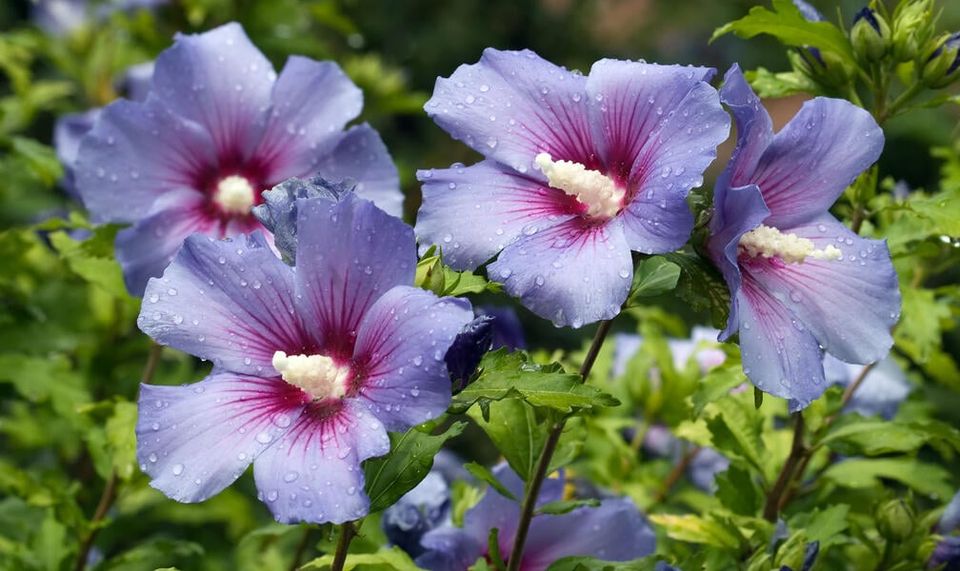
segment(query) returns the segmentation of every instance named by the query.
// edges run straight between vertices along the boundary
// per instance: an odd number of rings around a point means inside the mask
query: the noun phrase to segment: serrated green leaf
[[[873,456],[897,452],[901,453],[914,451],[923,446],[927,441],[927,435],[906,425],[883,421],[865,419],[855,416],[856,420],[839,425],[834,425],[821,442],[841,454],[848,455],[860,455]]]
[[[637,264],[626,306],[637,305],[637,299],[661,295],[675,288],[680,275],[680,267],[662,256],[654,256],[642,260]]]
[[[488,468],[475,462],[468,462],[463,466],[468,472],[479,480],[489,484],[498,493],[505,497],[514,501],[519,501],[496,477]]]
[[[708,312],[713,326],[717,328],[723,328],[727,319],[730,305],[730,294],[725,282],[717,270],[705,260],[695,255],[678,252],[663,255],[667,260],[681,267],[681,274],[675,291],[678,297],[683,301],[689,304],[692,309],[699,312],[703,311]]]
[[[845,34],[833,24],[825,21],[816,22],[807,20],[791,0],[772,0],[773,11],[761,6],[755,6],[742,18],[724,25],[717,29],[712,36],[711,41],[725,34],[732,33],[744,39],[749,39],[761,34],[772,35],[785,45],[797,47],[815,47],[823,50],[827,50],[844,57],[850,62],[854,61],[851,45]]]
[[[536,513],[540,514],[555,515],[560,515],[568,513],[578,508],[589,507],[593,508],[600,505],[600,501],[596,499],[585,499],[583,500],[559,500],[545,504],[537,508]]]
[[[520,398],[534,406],[547,408],[566,413],[579,409],[615,406],[620,402],[593,386],[582,384],[579,375],[563,373],[555,368],[543,367],[528,360],[526,354],[520,351],[509,352],[505,349],[486,354],[480,362],[478,378],[454,397],[451,407],[452,411],[463,412],[478,402],[482,405],[508,398]]]
[[[422,571],[415,564],[407,553],[398,547],[383,549],[374,553],[348,553],[343,567],[344,571],[358,570],[383,571]],[[334,554],[328,554],[307,563],[300,567],[301,571],[321,571],[330,569],[334,558]]]
[[[136,471],[136,439],[135,430],[137,419],[137,404],[130,402],[116,402],[112,416],[107,420],[105,428],[107,440],[112,458],[113,467],[119,477],[124,480],[130,479]]]
[[[600,560],[592,557],[580,556],[560,558],[548,567],[546,571],[654,571],[659,568],[657,563],[661,558],[654,556],[648,557],[631,561],[613,562]]]
[[[414,427],[402,434],[391,433],[391,451],[384,456],[367,460],[363,465],[366,481],[366,492],[370,499],[370,513],[383,510],[393,504],[422,480],[432,467],[434,457],[445,442],[461,433],[466,426],[466,422],[455,422],[444,433],[437,435],[428,434]]]
[[[776,73],[771,72],[761,66],[753,71],[747,71],[745,75],[752,88],[762,98],[780,98],[801,93],[816,93],[818,89],[817,85],[806,76],[796,71]]]
[[[764,474],[767,462],[765,445],[762,439],[763,427],[763,416],[751,405],[737,398],[725,397],[711,404],[711,417],[707,422],[707,426],[711,433],[713,446],[725,456],[742,459],[755,468],[760,474]]]
[[[949,497],[955,492],[951,483],[951,473],[941,466],[909,458],[858,459],[854,457],[832,465],[823,473],[823,478],[843,487],[854,488],[869,488],[881,485],[881,479],[889,479],[897,481],[922,494],[941,499]]]
[[[709,545],[725,549],[737,549],[740,544],[739,538],[720,523],[694,515],[651,514],[649,518],[655,524],[665,529],[668,536],[679,541]]]
[[[114,296],[124,298],[128,295],[123,281],[121,269],[113,256],[113,242],[118,228],[114,226],[101,226],[96,229],[93,235],[85,240],[75,240],[64,232],[53,232],[48,236],[52,244],[65,260],[72,271],[90,283],[98,286]]]
[[[757,514],[763,505],[764,497],[749,471],[732,464],[728,470],[717,475],[715,480],[717,487],[716,496],[724,506],[736,514],[753,516]]]

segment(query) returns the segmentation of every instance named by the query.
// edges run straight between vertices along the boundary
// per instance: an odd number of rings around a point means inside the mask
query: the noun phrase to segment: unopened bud
[[[867,62],[875,62],[880,60],[887,52],[890,46],[891,34],[890,27],[883,16],[868,6],[864,6],[855,16],[850,33],[850,38],[855,54],[860,61]]]
[[[935,42],[936,47],[927,58],[923,66],[921,77],[924,84],[932,88],[940,88],[948,86],[955,81],[960,74],[960,32],[949,35],[944,35]]]
[[[894,15],[892,36],[893,40],[893,52],[897,61],[910,61],[916,59],[921,53],[922,48],[929,40],[933,33],[933,0],[907,0],[898,6]]]
[[[877,509],[876,515],[878,531],[888,540],[897,541],[904,541],[912,535],[915,525],[915,513],[908,503],[900,499],[895,499],[881,504]]]

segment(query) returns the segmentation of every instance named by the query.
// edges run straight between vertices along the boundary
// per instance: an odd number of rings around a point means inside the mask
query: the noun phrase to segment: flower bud
[[[850,33],[851,44],[858,59],[863,62],[875,62],[880,60],[887,52],[890,46],[891,32],[885,18],[880,14],[868,6],[864,6],[855,16]]]
[[[895,499],[881,504],[876,510],[877,527],[882,536],[889,540],[896,541],[903,541],[910,537],[914,530],[915,525],[914,511],[908,503],[901,499]]]
[[[924,84],[932,88],[940,88],[948,86],[960,76],[960,33],[955,33],[951,35],[944,35],[935,42],[936,47],[927,58],[922,70],[921,78]]]
[[[923,47],[929,40],[933,33],[933,0],[908,0],[899,5],[894,15],[893,26],[893,52],[897,61],[908,61],[913,60],[919,56]]]
[[[798,49],[799,58],[791,58],[797,68],[814,81],[822,85],[835,88],[844,86],[848,83],[853,71],[846,60],[832,52],[811,47]]]

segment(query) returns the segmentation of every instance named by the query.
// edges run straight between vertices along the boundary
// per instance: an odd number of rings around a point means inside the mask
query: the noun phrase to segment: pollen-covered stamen
[[[253,186],[247,178],[237,175],[231,175],[219,180],[213,199],[220,208],[226,213],[244,215],[249,214],[255,202],[255,191]]]
[[[535,163],[547,178],[550,186],[576,198],[579,202],[587,206],[587,216],[598,218],[612,218],[622,209],[625,190],[618,187],[615,182],[599,171],[591,170],[579,163],[564,160],[554,161],[549,153],[540,153],[535,158]]]
[[[809,258],[827,260],[839,260],[842,256],[842,251],[831,244],[823,249],[817,249],[813,241],[793,234],[784,234],[779,229],[769,226],[761,225],[756,228],[744,234],[739,241],[738,251],[752,257],[772,258],[776,257],[788,263],[802,263]]]
[[[333,359],[324,355],[288,355],[282,351],[276,351],[272,359],[272,363],[274,367],[285,381],[300,388],[317,400],[322,400],[328,398],[342,398],[346,392],[349,367],[345,366],[338,366]]]

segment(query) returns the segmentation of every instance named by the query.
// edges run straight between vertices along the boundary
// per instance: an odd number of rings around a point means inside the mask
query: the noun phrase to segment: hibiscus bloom
[[[708,250],[730,288],[732,301],[729,320],[719,339],[726,340],[739,331],[744,372],[759,389],[790,400],[792,411],[806,406],[826,390],[823,362],[824,349],[845,362],[868,363],[884,358],[892,344],[890,330],[899,317],[900,303],[897,277],[885,242],[860,238],[827,211],[853,180],[879,158],[883,145],[883,133],[868,112],[840,99],[816,98],[807,103],[781,132],[773,134],[771,119],[735,65],[727,74],[720,98],[731,108],[737,122],[738,140],[732,159],[716,184]]]
[[[290,177],[318,174],[332,180],[352,179],[361,197],[369,198],[391,214],[400,214],[401,200],[396,169],[376,131],[364,124],[343,131],[344,126],[358,115],[362,106],[362,93],[334,63],[292,56],[278,77],[269,61],[256,48],[235,22],[198,35],[178,36],[173,46],[157,57],[151,91],[144,102],[118,101],[106,107],[89,135],[82,141],[76,163],[76,186],[94,222],[132,223],[116,237],[117,257],[122,266],[128,289],[137,296],[142,293],[148,279],[160,275],[187,235],[197,232],[219,238],[253,231],[260,227],[250,210],[261,201],[260,192]]]
[[[536,515],[531,522],[520,569],[524,571],[543,571],[558,559],[570,556],[591,556],[607,561],[627,561],[652,554],[655,549],[655,534],[633,502],[626,498],[603,499],[598,507],[582,507],[561,515]],[[479,503],[465,513],[462,527],[456,527],[450,523],[427,532],[420,542],[426,551],[415,560],[419,566],[432,571],[466,571],[480,558],[488,555],[488,538],[492,529],[498,529],[499,552],[505,559],[511,552],[520,514],[520,504],[489,488]],[[493,472],[500,482],[516,497],[523,497],[524,482],[504,464],[500,464]],[[562,499],[565,480],[561,477],[545,479],[538,500],[538,506]]]
[[[682,247],[692,230],[693,218],[685,200],[690,189],[702,183],[702,173],[715,156],[717,145],[727,137],[730,120],[720,105],[716,91],[706,83],[714,73],[712,69],[609,60],[596,61],[587,77],[554,65],[530,51],[505,52],[487,48],[478,64],[460,66],[449,79],[440,78],[425,110],[444,129],[486,157],[474,166],[420,171],[417,176],[423,184],[423,201],[416,228],[421,241],[441,246],[446,262],[460,270],[476,268],[499,254],[487,273],[533,312],[560,325],[578,326],[617,315],[629,292],[632,275],[632,252],[661,253]]]
[[[343,522],[363,516],[369,507],[360,462],[389,451],[388,431],[402,431],[445,412],[452,394],[443,357],[458,331],[474,317],[469,303],[412,287],[417,262],[412,228],[349,192],[338,201],[320,197],[298,201],[296,268],[283,264],[260,232],[223,241],[200,235],[190,236],[162,277],[149,280],[138,325],[156,341],[213,362],[213,372],[198,384],[179,386],[141,386],[136,451],[141,468],[152,477],[151,485],[179,502],[199,502],[223,490],[253,462],[257,490],[279,522]]]

